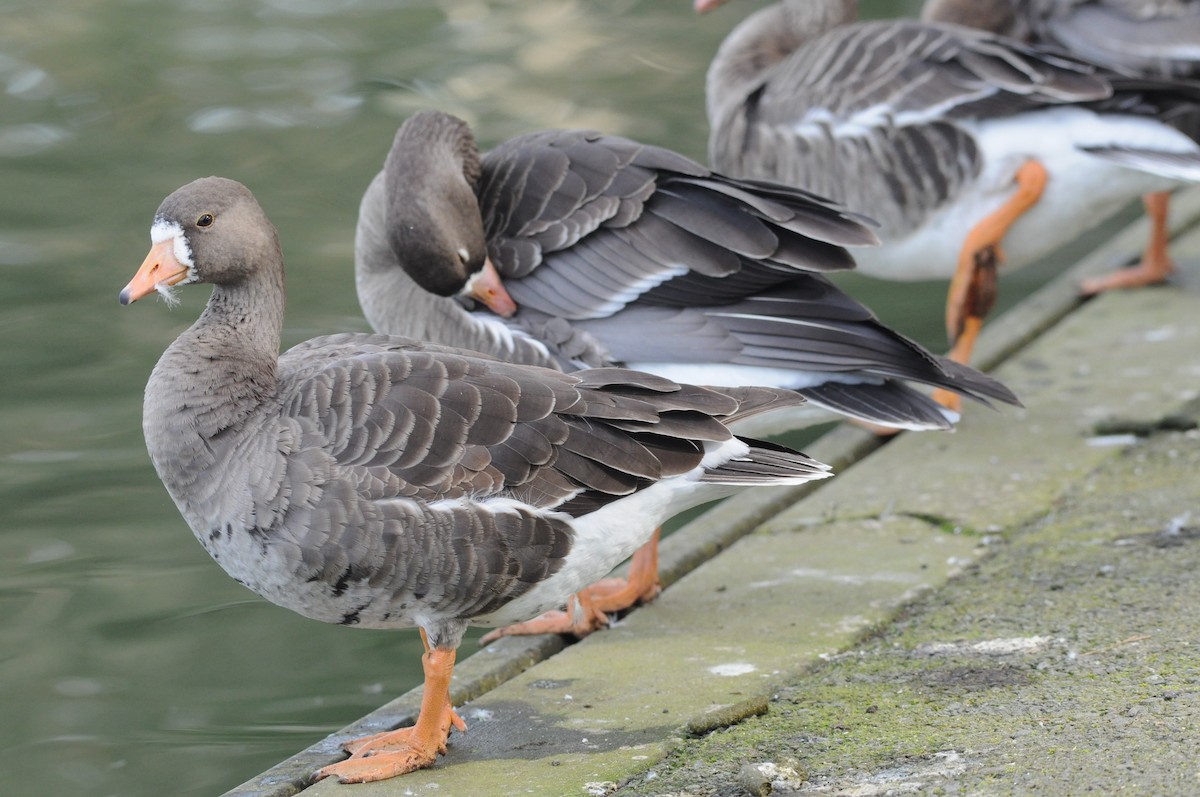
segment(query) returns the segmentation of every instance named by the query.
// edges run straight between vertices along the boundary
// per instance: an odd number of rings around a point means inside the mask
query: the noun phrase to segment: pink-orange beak
[[[694,12],[700,14],[706,13],[724,4],[728,0],[694,0]]]
[[[469,283],[468,295],[472,298],[483,303],[493,312],[502,317],[509,318],[519,309],[504,287],[501,278],[489,258],[487,258],[481,271]]]
[[[177,284],[188,276],[188,267],[180,264],[174,253],[174,238],[169,238],[152,247],[134,277],[120,293],[119,300],[122,305],[127,305],[155,291],[160,283],[170,286]]]

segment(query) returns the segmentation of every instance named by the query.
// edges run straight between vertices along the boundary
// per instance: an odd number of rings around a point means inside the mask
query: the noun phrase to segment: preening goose
[[[701,389],[628,369],[604,368],[569,374],[393,336],[348,333],[312,339],[278,354],[284,309],[284,262],[274,229],[250,192],[238,182],[210,176],[179,188],[162,203],[153,219],[151,252],[120,297],[122,304],[190,282],[212,283],[213,293],[201,317],[165,350],[146,386],[143,421],[147,446],[155,468],[198,540],[232,577],[273,602],[317,620],[371,628],[419,627],[426,642],[424,698],[416,726],[348,743],[352,757],[318,772],[348,781],[376,780],[430,765],[444,748],[451,727],[465,729],[449,702],[449,682],[457,648],[468,624],[503,625],[535,616],[600,578],[650,537],[659,523],[683,509],[752,485],[801,483],[830,475],[824,465],[783,447],[735,437],[727,426],[750,415],[803,401],[793,392],[767,388]]]
[[[855,253],[860,267],[866,274],[893,279],[951,278],[946,318],[954,359],[965,363],[995,294],[995,266],[1022,267],[1105,220],[1138,195],[1200,179],[1200,147],[1162,120],[1196,99],[1196,88],[1167,81],[1109,75],[1089,63],[975,30],[903,20],[855,23],[855,0],[784,0],[753,13],[724,40],[706,77],[711,157],[715,169],[744,178],[772,179],[829,196],[880,221],[883,246]],[[696,0],[697,10],[709,10],[725,0]]]
[[[812,405],[876,424],[909,429],[948,429],[946,412],[906,384],[907,380],[955,390],[982,400],[1014,401],[1012,394],[990,378],[937,357],[887,327],[821,275],[855,265],[845,247],[873,244],[876,237],[858,216],[804,191],[723,177],[676,153],[623,138],[582,131],[548,131],[516,137],[480,156],[467,123],[445,113],[426,111],[409,118],[398,130],[383,167],[363,195],[356,235],[356,285],[365,315],[374,329],[478,350],[500,358],[570,370],[618,363],[702,384],[767,384],[799,390]],[[450,296],[470,293],[496,309],[471,309]]]
[[[1122,73],[1161,78],[1200,78],[1200,3],[1195,0],[928,0],[921,13],[924,20],[970,26],[1034,43],[1057,47]],[[1082,291],[1088,295],[1114,288],[1136,287],[1165,281],[1174,269],[1168,253],[1168,230],[1169,192],[1153,192],[1142,197],[1151,222],[1151,235],[1139,265],[1083,282]],[[1200,113],[1190,112],[1169,121],[1195,140],[1200,139]]]
[[[1013,394],[988,377],[931,354],[877,321],[871,312],[835,287],[822,273],[854,266],[846,247],[874,243],[874,235],[859,217],[804,191],[723,177],[669,150],[587,131],[546,131],[512,138],[481,156],[468,124],[443,112],[425,111],[408,118],[398,130],[383,167],[363,195],[356,237],[356,283],[365,314],[374,329],[478,350],[502,359],[566,369],[622,364],[685,382],[728,385],[763,384],[796,390],[809,401],[798,412],[757,416],[753,433],[778,432],[826,419],[832,413],[897,429],[947,429],[951,424],[944,409],[906,383],[911,381],[1014,404]],[[595,596],[602,611],[616,611],[657,592],[653,549],[634,561],[631,589]],[[453,297],[467,291],[496,310],[470,309]],[[525,632],[563,631],[557,621],[508,630]]]

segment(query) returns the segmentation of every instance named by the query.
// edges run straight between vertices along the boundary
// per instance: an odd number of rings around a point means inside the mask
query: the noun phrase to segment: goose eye
[[[196,221],[196,227],[208,227],[212,225],[215,219],[213,215],[209,213],[204,213]]]

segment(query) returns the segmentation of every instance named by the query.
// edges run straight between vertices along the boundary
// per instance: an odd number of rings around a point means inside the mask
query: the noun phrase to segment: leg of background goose
[[[605,613],[614,613],[633,606],[640,602],[650,602],[662,591],[658,576],[658,550],[660,530],[656,530],[650,541],[636,551],[631,560],[627,579],[605,579],[589,587],[588,590],[597,609]]]
[[[349,741],[342,746],[352,754],[349,759],[323,768],[315,774],[318,779],[333,775],[344,783],[382,780],[432,765],[439,754],[445,754],[447,738],[452,727],[462,732],[466,730],[465,724],[453,709],[450,701],[449,690],[456,654],[453,648],[430,648],[423,628],[421,632],[426,650],[422,658],[425,679],[421,707],[415,726],[381,733]]]
[[[480,639],[480,644],[487,644],[505,636],[516,636],[550,634],[568,634],[581,638],[609,624],[607,615],[595,607],[588,590],[584,590],[568,599],[566,611],[555,610],[547,612],[531,620],[495,629]]]
[[[661,590],[658,578],[658,547],[660,532],[657,528],[652,538],[635,552],[631,560],[627,579],[605,579],[591,585],[572,599],[566,611],[551,611],[529,621],[493,630],[480,639],[482,645],[504,636],[556,633],[570,634],[581,638],[609,624],[607,615],[653,599]],[[574,610],[577,601],[579,614]]]
[[[1143,196],[1143,202],[1151,222],[1151,233],[1140,264],[1134,267],[1122,269],[1107,276],[1085,280],[1081,285],[1081,294],[1090,295],[1113,289],[1135,288],[1165,282],[1174,269],[1168,253],[1169,236],[1167,224],[1170,192],[1157,192]]]
[[[1046,168],[1036,161],[1029,160],[1016,173],[1017,190],[1002,206],[980,222],[970,231],[960,252],[958,266],[951,282],[947,300],[946,321],[948,334],[954,345],[949,356],[956,361],[967,364],[984,317],[994,301],[996,269],[1003,260],[1002,240],[1013,224],[1041,198],[1047,178]],[[961,396],[941,389],[933,393],[936,400],[951,409],[958,410],[961,405]]]
[[[997,293],[997,263],[994,249],[983,249],[976,253],[977,259],[970,286],[964,297],[961,318],[961,324],[954,339],[954,344],[948,355],[949,359],[964,364],[968,363],[976,341],[981,331],[984,319],[994,304]],[[961,395],[939,387],[933,394],[934,400],[957,412],[961,409]]]

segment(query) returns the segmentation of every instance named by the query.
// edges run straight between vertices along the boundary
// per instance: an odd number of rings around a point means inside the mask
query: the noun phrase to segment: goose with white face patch
[[[160,477],[196,537],[231,577],[275,603],[317,620],[371,628],[419,627],[426,643],[424,697],[416,726],[347,743],[352,757],[318,772],[347,781],[377,780],[430,765],[444,749],[451,728],[466,728],[448,700],[456,649],[468,625],[512,624],[559,605],[645,543],[660,522],[685,509],[754,485],[795,485],[830,475],[826,466],[789,449],[735,436],[727,427],[748,416],[803,402],[795,392],[766,388],[702,389],[619,367],[571,373],[503,362],[474,353],[387,335],[347,334],[313,338],[279,355],[284,308],[284,263],[274,228],[251,193],[236,181],[212,177],[189,183],[164,200],[154,220],[153,248],[119,300],[127,305],[165,286],[209,282],[214,290],[200,318],[165,349],[146,386],[143,422],[148,451]]]
[[[1163,120],[1200,100],[1200,86],[1163,79],[1128,78],[1082,60],[964,27],[899,20],[856,23],[856,0],[782,0],[753,13],[730,33],[715,56],[706,77],[711,159],[714,168],[737,177],[774,180],[820,193],[880,221],[882,246],[857,254],[860,269],[869,275],[898,280],[951,278],[945,318],[955,360],[966,363],[996,290],[996,268],[1003,262],[1009,269],[1024,266],[1106,220],[1137,196],[1200,180],[1200,147]],[[697,11],[709,11],[727,0],[696,0]],[[958,397],[942,392],[938,399],[957,408]],[[1165,256],[1165,240],[1157,240],[1149,251]],[[960,4],[979,12],[987,3]]]

